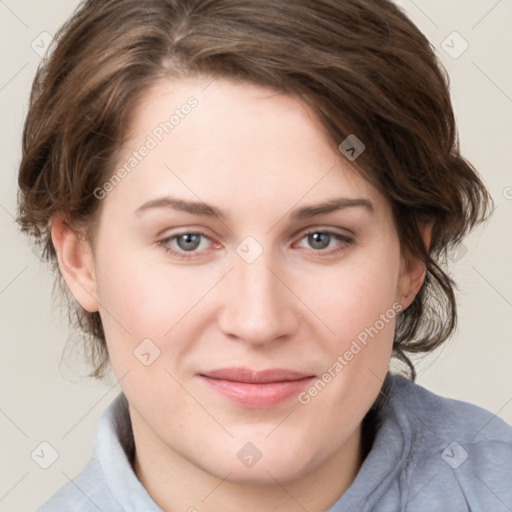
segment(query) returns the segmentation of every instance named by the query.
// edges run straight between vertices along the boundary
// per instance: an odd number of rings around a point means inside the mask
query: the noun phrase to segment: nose
[[[256,261],[249,263],[240,258],[236,260],[233,270],[227,275],[222,294],[224,298],[218,321],[221,331],[226,335],[256,346],[263,346],[278,340],[284,340],[298,329],[300,315],[300,301],[287,286],[286,276],[264,251]]]

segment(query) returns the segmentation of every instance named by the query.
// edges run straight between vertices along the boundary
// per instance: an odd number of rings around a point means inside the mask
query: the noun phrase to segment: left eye
[[[335,241],[341,242],[341,248],[340,246],[335,250],[341,250],[348,244],[352,242],[351,239],[343,235],[334,232],[328,231],[322,231],[316,230],[304,234],[301,239],[302,240],[306,239],[308,243],[317,252],[322,252],[330,246],[331,242],[337,242]],[[340,245],[338,242],[338,246]]]
[[[183,251],[185,253],[189,253],[197,250],[201,243],[201,238],[206,238],[204,239],[210,240],[207,236],[201,233],[190,232],[188,233],[184,233],[172,236],[162,241],[161,243],[167,251],[180,255],[183,254],[179,251]],[[175,241],[177,245],[179,250],[177,250],[169,245]]]

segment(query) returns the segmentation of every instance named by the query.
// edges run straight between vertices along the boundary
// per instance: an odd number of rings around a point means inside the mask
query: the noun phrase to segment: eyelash
[[[346,247],[354,242],[351,238],[329,230],[316,229],[303,233],[299,240],[302,240],[310,235],[319,234],[329,235],[341,242],[340,246],[334,250],[328,251],[325,249],[321,249],[317,250],[311,249],[311,253],[321,254],[326,253],[325,256],[333,256],[346,249]],[[184,235],[194,235],[203,237],[211,241],[210,237],[201,232],[187,231],[181,233],[175,234],[158,242],[159,245],[163,247],[164,251],[173,255],[181,259],[187,260],[197,257],[198,251],[192,251],[187,253],[186,251],[178,251],[169,247],[170,242]]]

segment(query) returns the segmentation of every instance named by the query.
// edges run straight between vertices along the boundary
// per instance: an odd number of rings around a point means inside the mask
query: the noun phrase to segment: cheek
[[[393,243],[380,245],[377,257],[369,253],[350,266],[346,267],[340,277],[340,285],[333,290],[326,299],[325,312],[329,311],[328,303],[331,303],[331,315],[329,319],[337,336],[330,338],[328,351],[330,355],[324,370],[324,381],[328,381],[326,392],[322,391],[322,399],[317,401],[317,407],[321,406],[322,400],[338,404],[343,403],[353,412],[355,418],[362,417],[375,399],[388,369],[392,351],[396,318],[402,308],[397,301],[397,289],[400,272],[400,255],[398,245]],[[343,418],[343,413],[341,409],[335,415],[340,422]],[[339,304],[337,308],[332,308],[333,303]],[[313,395],[318,392],[312,390]]]
[[[402,307],[396,302],[400,260],[398,249],[393,245],[383,246],[378,258],[361,257],[352,265],[347,265],[337,275],[338,283],[333,282],[328,293],[317,295],[315,304],[328,325],[335,335],[322,337],[324,351],[323,366],[317,380],[299,398],[299,402],[304,405],[310,416],[323,425],[328,433],[327,437],[337,442],[342,439],[343,433],[355,429],[377,397],[389,366],[392,350],[396,317]],[[347,430],[339,429],[340,424]]]
[[[161,255],[156,255],[156,251],[164,250],[159,248],[141,250],[133,247],[118,251],[110,250],[106,244],[103,252],[99,255],[96,270],[98,286],[98,297],[105,311],[106,322],[111,324],[115,317],[124,328],[135,336],[152,336],[161,337],[192,308],[214,283],[210,272],[197,267],[166,264]]]
[[[380,246],[377,258],[372,256],[371,250],[359,255],[345,265],[340,265],[339,270],[335,272],[331,269],[329,274],[325,273],[325,278],[317,275],[315,281],[319,292],[314,295],[310,295],[312,304],[319,317],[323,319],[331,332],[332,349],[339,350],[347,349],[352,341],[358,339],[364,342],[369,337],[379,336],[379,339],[392,339],[396,315],[400,307],[397,302],[397,290],[400,266],[399,250],[392,244]],[[318,288],[319,281],[323,283],[322,289]]]
[[[116,251],[107,249],[98,257],[97,266],[98,297],[101,304],[101,315],[112,365],[116,374],[122,374],[133,367],[140,369],[139,361],[134,360],[134,355],[143,341],[148,339],[155,344],[163,357],[159,357],[151,369],[165,363],[182,358],[185,352],[191,351],[206,318],[203,299],[214,289],[219,279],[218,272],[206,266],[183,266],[168,264],[152,251],[136,251],[134,248]],[[141,257],[142,252],[149,254]]]
[[[118,254],[105,252],[97,264],[98,298],[101,304],[101,315],[107,339],[112,346],[122,343],[124,347],[129,339],[131,344],[136,344],[147,338],[160,341],[181,319],[185,318],[192,305],[198,301],[206,286],[199,286],[200,280],[190,281],[182,270],[166,268]]]

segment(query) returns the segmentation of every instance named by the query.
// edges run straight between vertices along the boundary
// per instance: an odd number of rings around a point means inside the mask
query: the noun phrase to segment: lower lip
[[[315,377],[309,377],[297,380],[254,384],[252,383],[237,382],[219,379],[215,379],[202,376],[200,377],[214,390],[242,406],[256,408],[269,408],[280,404],[299,394]]]

